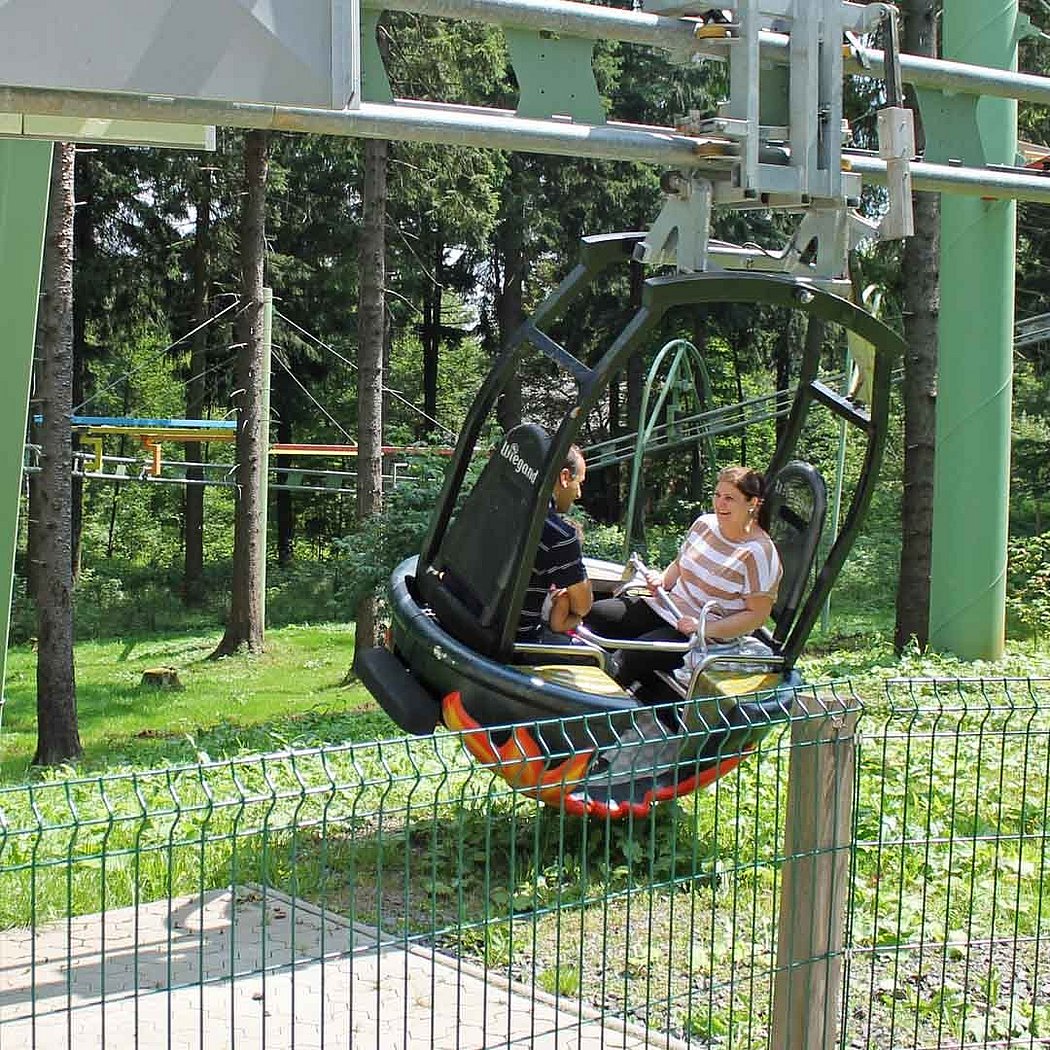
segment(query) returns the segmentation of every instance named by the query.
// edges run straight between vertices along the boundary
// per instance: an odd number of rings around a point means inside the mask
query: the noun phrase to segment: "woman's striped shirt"
[[[728,540],[722,535],[716,514],[702,515],[693,523],[680,551],[678,561],[681,574],[669,594],[683,614],[697,617],[705,603],[715,601],[718,605],[710,610],[712,621],[746,609],[746,597],[758,595],[775,599],[782,574],[782,566],[774,544],[766,532],[756,525],[752,526],[746,538],[741,541]]]

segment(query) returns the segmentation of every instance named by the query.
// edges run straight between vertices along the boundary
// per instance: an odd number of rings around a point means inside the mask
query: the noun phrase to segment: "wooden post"
[[[852,824],[856,759],[855,727],[860,712],[834,697],[826,708],[800,696],[792,726],[786,825],[771,1050],[832,1050],[836,1048],[842,989],[845,907],[852,841]]]

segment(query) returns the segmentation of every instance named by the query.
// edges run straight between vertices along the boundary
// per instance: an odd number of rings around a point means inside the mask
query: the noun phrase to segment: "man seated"
[[[578,528],[562,517],[580,496],[586,473],[586,464],[580,449],[574,445],[569,450],[555,484],[525,596],[517,633],[518,642],[570,644],[567,633],[576,627],[590,610],[593,600],[591,587],[583,562]]]

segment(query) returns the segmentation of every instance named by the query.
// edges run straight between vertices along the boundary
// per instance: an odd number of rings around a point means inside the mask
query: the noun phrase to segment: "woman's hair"
[[[731,466],[719,471],[718,482],[725,481],[731,483],[744,495],[749,498],[764,499],[766,486],[764,474],[743,466]]]

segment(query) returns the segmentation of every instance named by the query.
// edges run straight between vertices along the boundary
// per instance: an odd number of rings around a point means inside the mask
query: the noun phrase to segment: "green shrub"
[[[9,629],[9,640],[12,645],[23,644],[36,635],[36,608],[28,594],[27,579],[22,575],[15,575],[13,582],[13,590]]]
[[[900,571],[901,542],[900,513],[901,494],[898,486],[891,482],[876,490],[868,513],[833,590],[833,604],[844,604],[872,610],[880,609],[891,615],[894,608]],[[824,557],[831,544],[830,525],[827,525],[823,547]]]
[[[182,567],[163,567],[133,564],[116,559],[81,570],[74,592],[74,625],[77,640],[132,636],[154,632],[181,629],[191,624],[211,626],[221,624],[228,598],[228,570],[212,566],[208,574],[206,591],[209,600],[201,607],[188,611],[182,599]]]
[[[273,628],[296,624],[331,622],[347,622],[353,619],[354,610],[341,579],[346,568],[340,559],[323,560],[299,560],[288,566],[269,569],[267,576],[267,624]]]
[[[1008,548],[1007,612],[1037,639],[1050,631],[1050,532],[1035,536],[1017,538],[1010,541]]]
[[[372,593],[382,596],[393,569],[404,559],[419,551],[443,483],[443,464],[426,461],[421,467],[416,478],[398,485],[386,495],[381,512],[361,524],[357,530],[333,542],[336,566],[335,597],[345,608],[353,610],[365,595]]]

